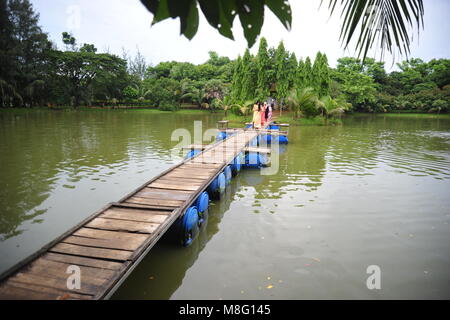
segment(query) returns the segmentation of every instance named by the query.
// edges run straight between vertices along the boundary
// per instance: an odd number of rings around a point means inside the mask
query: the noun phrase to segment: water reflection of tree
[[[137,267],[116,293],[113,299],[169,299],[172,295],[181,285],[187,271],[197,260],[200,253],[214,236],[220,229],[220,223],[224,215],[229,209],[230,205],[234,198],[235,193],[240,187],[239,179],[233,179],[231,185],[228,189],[223,199],[216,201],[210,206],[207,224],[201,231],[199,235],[190,247],[184,248],[175,244],[167,238],[163,237]]]
[[[294,127],[290,129],[289,138],[290,142],[286,149],[286,153],[280,153],[279,158],[280,165],[278,173],[271,175],[260,175],[259,171],[255,171],[252,179],[246,178],[247,182],[254,187],[257,193],[255,199],[279,199],[289,191],[297,190],[300,188],[310,191],[315,190],[321,186],[326,166],[325,154],[328,147],[328,141],[332,135],[326,128],[320,127],[308,127],[302,128]]]

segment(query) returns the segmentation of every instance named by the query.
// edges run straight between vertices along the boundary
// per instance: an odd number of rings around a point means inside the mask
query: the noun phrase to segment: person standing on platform
[[[268,123],[270,123],[271,119],[272,108],[270,104],[267,104],[265,112],[265,121]]]
[[[264,127],[266,120],[265,114],[267,105],[265,104],[267,103],[264,103],[261,108],[261,127]]]
[[[253,109],[253,118],[252,122],[253,124],[253,128],[259,129],[260,127],[261,129],[261,104],[258,102],[254,104]]]

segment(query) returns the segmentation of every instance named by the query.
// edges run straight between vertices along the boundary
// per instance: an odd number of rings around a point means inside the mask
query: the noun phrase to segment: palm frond
[[[359,56],[364,60],[367,55],[369,49],[373,47],[374,42],[377,41],[377,47],[381,49],[382,58],[386,49],[392,54],[395,47],[399,50],[400,54],[409,55],[411,42],[410,37],[410,32],[416,24],[419,31],[424,24],[423,20],[424,8],[422,0],[329,0],[328,8],[331,16],[336,10],[338,2],[342,8],[341,15],[343,22],[340,33],[340,40],[343,44],[346,50],[355,33],[359,33],[356,45],[356,50]]]

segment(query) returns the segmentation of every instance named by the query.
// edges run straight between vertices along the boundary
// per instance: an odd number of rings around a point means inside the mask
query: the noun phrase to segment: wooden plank
[[[214,158],[199,158],[197,162],[200,163],[209,164],[213,163],[214,164],[219,164],[223,165],[225,163],[226,159],[227,158],[218,158],[220,159]]]
[[[148,188],[145,188],[141,191],[137,193],[136,192],[136,196],[150,198],[152,198],[170,200],[184,200],[182,201],[188,200],[190,196],[194,194],[195,193],[191,191],[177,190],[169,190],[159,189],[147,187]]]
[[[153,188],[155,188],[177,190],[197,191],[199,188],[199,186],[185,185],[177,185],[165,183],[154,182],[149,185],[149,186]]]
[[[134,251],[137,250],[142,243],[142,241],[133,241],[126,239],[98,239],[88,238],[76,236],[70,236],[61,241],[64,243],[73,244],[92,247],[113,249]]]
[[[173,207],[176,208],[181,206],[184,202],[185,201],[177,200],[168,200],[160,199],[144,198],[135,196],[126,200],[127,203],[135,203],[144,205],[157,206]],[[199,187],[198,185],[197,188]]]
[[[208,157],[209,158],[203,157],[205,158],[201,157],[203,158],[199,158],[194,162],[201,164],[218,164],[223,165],[226,159],[222,157],[218,158]]]
[[[105,259],[121,261],[127,261],[133,253],[129,251],[97,248],[88,247],[82,246],[63,243],[59,243],[53,247],[48,251],[55,252],[59,253],[70,254],[78,256],[99,258],[100,259]]]
[[[252,147],[246,147],[244,150],[245,152],[260,153],[268,154],[271,153],[271,149],[269,148]]]
[[[211,176],[215,174],[219,168],[216,169],[210,170],[208,170],[208,171],[200,169],[186,170],[177,170],[167,174],[166,177],[179,176],[191,178],[192,176],[204,179]]]
[[[183,178],[168,178],[164,177],[155,181],[154,183],[164,183],[176,185],[188,185],[197,186],[201,185],[204,181],[206,179],[200,180],[186,178],[182,179]]]
[[[171,177],[167,175],[164,176],[157,180],[157,182],[172,182],[180,184],[185,184],[200,185],[204,183],[204,182],[208,179],[194,176],[188,178],[178,177]]]
[[[100,239],[122,240],[139,241],[144,241],[150,236],[147,234],[141,234],[125,232],[113,231],[102,230],[98,229],[86,228],[81,228],[72,235],[89,238]]]
[[[12,281],[8,281],[5,285],[0,287],[0,292],[5,291],[10,294],[12,288],[25,290],[21,292],[18,292],[20,296],[15,296],[21,300],[28,300],[32,299],[47,300],[90,300],[94,297],[91,295],[78,294],[64,290],[36,285],[25,283]],[[48,297],[40,297],[40,293],[48,294]],[[1,292],[0,297],[1,299]]]
[[[214,173],[204,174],[200,172],[194,173],[196,172],[191,172],[181,173],[175,172],[167,175],[165,177],[172,179],[189,179],[193,177],[193,176],[200,181],[205,181],[215,174],[215,171]]]
[[[99,218],[95,218],[86,225],[86,227],[97,229],[116,231],[137,232],[149,234],[153,233],[157,229],[158,225],[149,223],[141,222],[130,221],[110,219]]]
[[[144,205],[133,203],[122,202],[120,203],[113,203],[113,206],[119,208],[139,209],[144,210],[155,211],[159,211],[161,215],[162,214],[171,215],[175,209],[172,207],[156,206]]]
[[[64,254],[54,253],[49,252],[40,257],[43,259],[71,264],[81,266],[95,267],[96,268],[111,270],[120,270],[125,264],[116,262],[103,260],[88,258],[69,255]],[[98,232],[109,232],[105,231],[94,229],[83,228],[78,231],[85,230],[94,230]],[[117,233],[116,231],[111,233]]]
[[[64,296],[64,293],[62,291],[58,292],[47,292],[44,290],[31,290],[30,288],[26,288],[20,287],[20,282],[19,285],[9,284],[10,283],[0,286],[0,299],[3,300],[58,300],[58,297]],[[69,293],[66,297],[71,297]],[[42,288],[41,286],[36,288]]]
[[[146,205],[142,205],[131,203],[121,202],[119,203],[112,203],[112,207],[119,208],[135,209],[144,210],[155,213],[165,215],[170,215],[172,214],[174,209],[172,208],[166,208],[161,206],[155,207],[150,206]]]
[[[70,275],[67,271],[71,264],[59,262],[43,259],[37,259],[27,267],[23,272],[29,274],[34,274],[42,276],[51,277],[58,277],[64,279],[68,279]],[[84,266],[77,266],[80,268],[81,278],[82,282],[91,284],[101,286],[109,279],[116,275],[117,271],[96,268]]]
[[[203,165],[192,161],[195,159],[189,161],[177,168],[178,169],[192,168],[205,169],[203,170],[212,169],[214,170],[220,167],[220,165],[218,164],[207,164]]]
[[[198,169],[184,170],[175,170],[165,175],[164,177],[168,177],[177,176],[183,177],[185,176],[189,178],[203,179],[208,177],[214,174],[218,169],[218,168],[211,170],[203,170],[199,168]]]
[[[114,208],[109,209],[99,216],[102,218],[114,219],[125,220],[145,222],[159,224],[163,223],[167,219],[167,215],[161,215],[147,212],[143,210],[134,209],[118,208]]]
[[[16,282],[33,285],[40,286],[62,290],[64,290],[68,292],[72,292],[80,294],[85,294],[94,296],[97,293],[102,290],[101,286],[94,285],[86,283],[82,283],[79,289],[73,289],[69,290],[67,287],[67,279],[63,279],[58,277],[47,277],[40,275],[30,274],[19,272],[10,280]]]

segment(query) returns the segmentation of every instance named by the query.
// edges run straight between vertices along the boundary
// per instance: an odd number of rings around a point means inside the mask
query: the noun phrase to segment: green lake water
[[[183,248],[162,240],[156,245],[114,295],[113,299],[417,299],[450,298],[450,116],[353,115],[345,118],[342,126],[322,127],[318,126],[290,127],[289,143],[280,155],[278,174],[261,175],[259,170],[244,170],[234,179],[223,200],[212,202],[206,226],[191,247]],[[202,120],[204,129],[215,127],[218,115],[157,113],[146,111],[102,110],[74,112],[60,111],[0,111],[0,272],[4,271],[108,203],[115,201],[180,160],[181,156],[171,158],[171,150],[179,142],[170,140],[173,130],[183,127],[193,133],[194,120]],[[378,265],[381,271],[381,290],[369,290],[366,285],[367,266]]]

